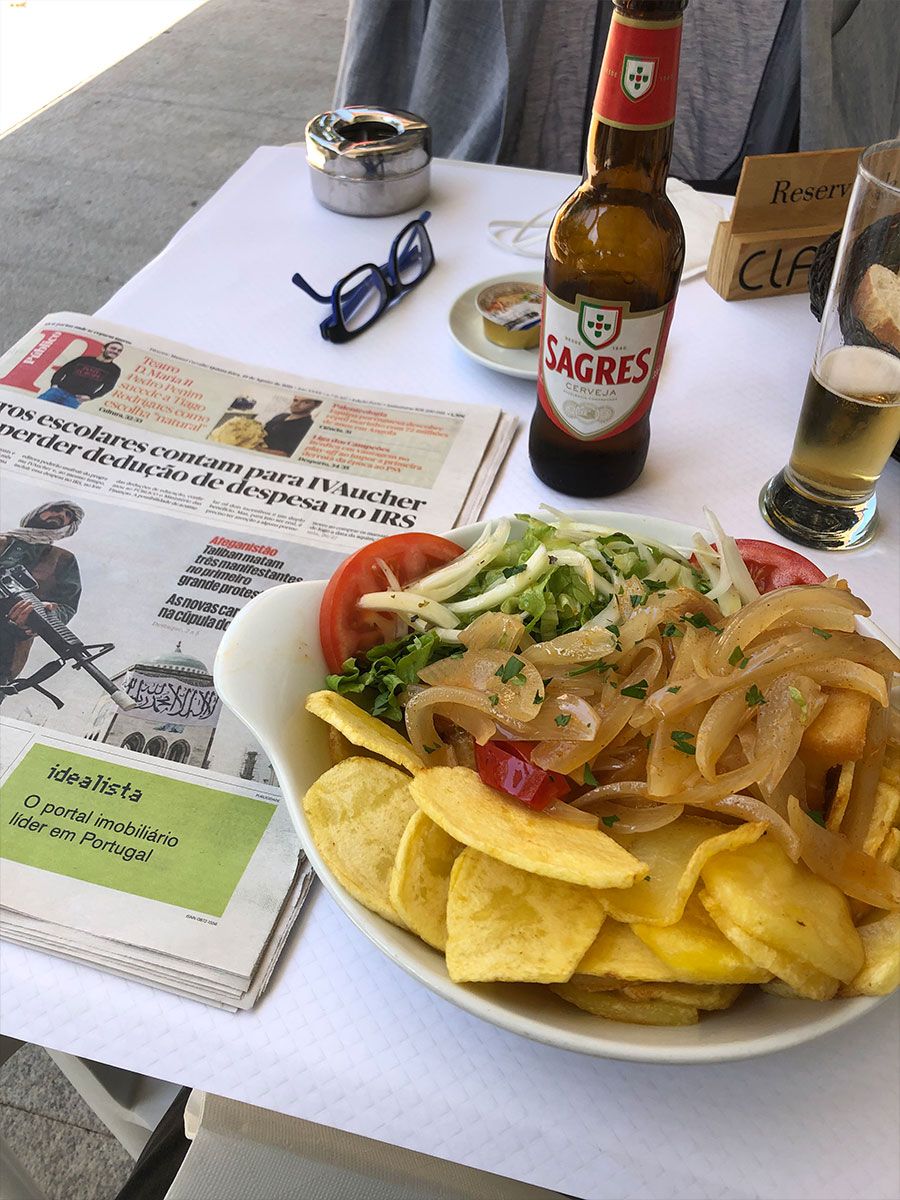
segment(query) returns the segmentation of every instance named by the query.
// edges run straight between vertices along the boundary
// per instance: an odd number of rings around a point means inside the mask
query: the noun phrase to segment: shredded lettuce
[[[361,694],[362,705],[375,716],[381,716],[390,721],[402,722],[402,712],[399,695],[405,687],[417,681],[419,672],[432,661],[462,652],[463,647],[455,648],[442,643],[436,633],[430,631],[423,634],[412,634],[372,648],[359,659],[348,659],[343,663],[342,672],[326,676],[326,686],[342,695]]]

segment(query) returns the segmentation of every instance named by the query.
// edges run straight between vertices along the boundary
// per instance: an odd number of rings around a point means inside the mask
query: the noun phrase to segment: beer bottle
[[[625,489],[638,478],[644,466],[650,438],[650,410],[661,365],[684,258],[684,234],[679,218],[665,191],[673,137],[682,16],[687,0],[617,0],[599,77],[587,146],[585,179],[559,209],[550,227],[545,257],[544,292],[537,404],[530,431],[530,458],[535,473],[552,488],[571,495],[597,497]]]

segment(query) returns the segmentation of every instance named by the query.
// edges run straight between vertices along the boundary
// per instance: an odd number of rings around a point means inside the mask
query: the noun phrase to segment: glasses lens
[[[339,298],[340,313],[345,327],[350,332],[358,332],[378,316],[387,303],[387,292],[381,276],[367,266],[353,274],[342,286]]]
[[[421,278],[431,264],[432,260],[431,248],[422,226],[417,223],[403,235],[397,250],[397,277],[400,284],[408,286]]]

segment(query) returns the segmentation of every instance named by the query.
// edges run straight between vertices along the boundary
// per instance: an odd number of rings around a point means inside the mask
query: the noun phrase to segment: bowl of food
[[[714,521],[707,536],[672,522],[626,514],[586,511],[488,522],[439,537],[420,533],[384,538],[351,555],[330,580],[272,587],[245,607],[224,636],[214,669],[217,690],[269,753],[303,847],[338,906],[386,956],[440,996],[503,1028],[569,1050],[630,1060],[696,1063],[751,1057],[807,1041],[865,1014],[898,983],[900,918],[897,723],[889,703],[891,674],[900,664],[861,600],[796,553],[766,542],[734,541]]]

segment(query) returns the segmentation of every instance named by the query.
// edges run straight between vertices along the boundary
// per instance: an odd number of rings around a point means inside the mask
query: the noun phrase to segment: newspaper
[[[308,887],[310,874],[265,752],[216,695],[211,669],[222,634],[245,602],[274,584],[328,576],[349,550],[385,533],[448,529],[476,518],[511,440],[514,422],[497,408],[465,406],[327,385],[241,365],[95,319],[63,313],[46,318],[0,359],[0,783],[0,935],[224,1007],[249,1007],[264,989]]]

